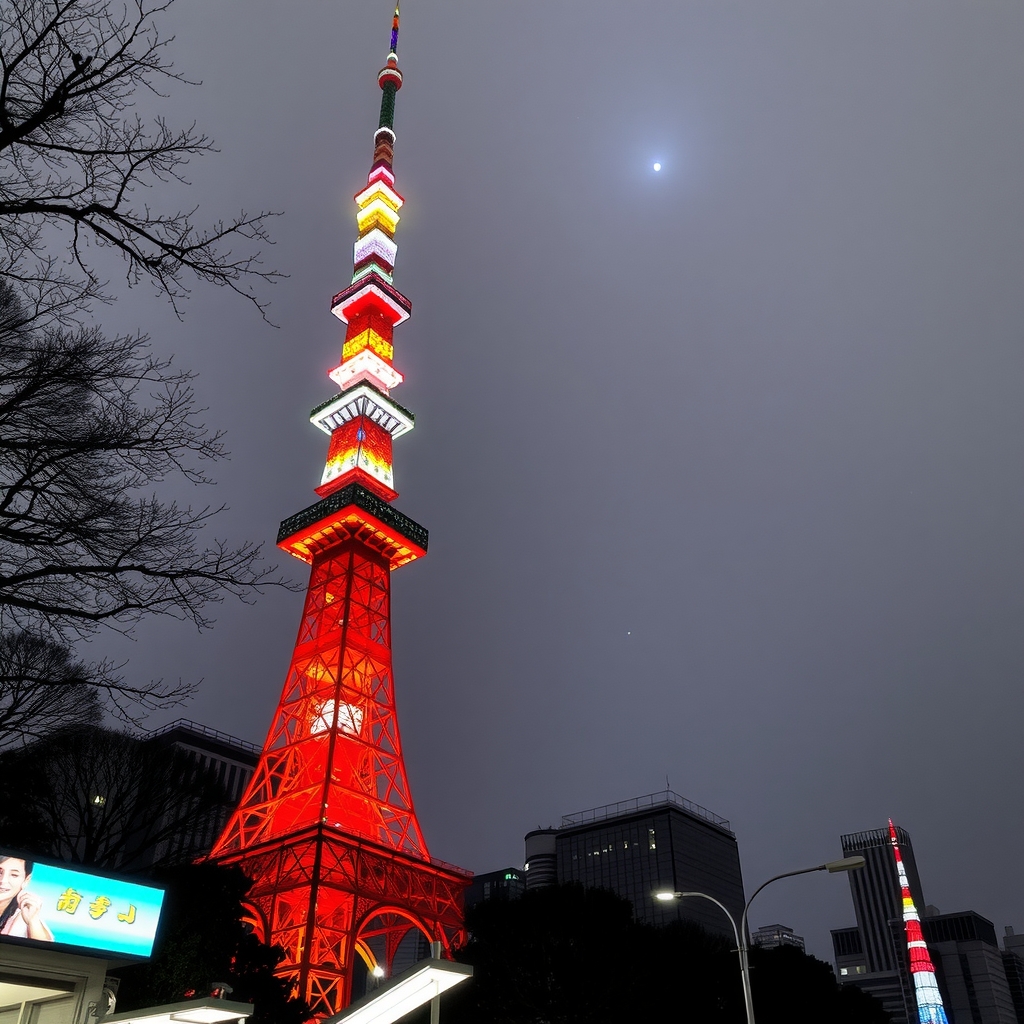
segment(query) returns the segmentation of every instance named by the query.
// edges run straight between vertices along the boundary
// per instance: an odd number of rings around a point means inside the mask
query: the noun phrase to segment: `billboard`
[[[61,863],[29,860],[25,854],[0,850],[0,940],[10,939],[29,944],[57,944],[81,952],[143,958],[151,954],[164,896],[164,889],[87,872]]]

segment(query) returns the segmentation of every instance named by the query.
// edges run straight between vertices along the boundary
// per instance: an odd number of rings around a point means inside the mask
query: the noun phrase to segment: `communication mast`
[[[431,859],[417,819],[403,761],[393,688],[390,612],[390,572],[427,553],[427,531],[393,507],[392,441],[413,428],[415,418],[390,396],[404,378],[393,362],[393,331],[410,316],[411,302],[394,287],[395,235],[403,200],[396,190],[393,168],[395,99],[403,81],[397,58],[399,13],[396,7],[386,63],[377,78],[383,93],[372,164],[365,187],[356,196],[358,232],[351,283],[331,299],[331,310],[346,326],[340,364],[329,374],[341,392],[314,409],[309,420],[331,438],[325,468],[316,492],[321,500],[281,523],[277,545],[312,566],[298,635],[280,701],[251,782],[210,855],[215,862],[238,864],[255,881],[249,897],[259,937],[286,950],[278,973],[291,978],[318,1018],[332,1014],[350,1003],[357,958],[375,975],[390,974],[399,948],[417,935],[441,943],[446,955],[463,935],[463,894],[472,874]]]

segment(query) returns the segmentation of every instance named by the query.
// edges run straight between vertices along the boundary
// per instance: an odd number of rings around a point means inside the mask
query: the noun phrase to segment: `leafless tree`
[[[172,67],[158,24],[172,0],[7,0],[0,4],[0,748],[34,738],[61,723],[69,706],[89,717],[100,705],[133,722],[148,708],[169,706],[190,694],[190,684],[129,683],[115,664],[83,664],[74,645],[105,627],[127,632],[146,614],[164,614],[209,626],[211,606],[229,594],[247,600],[272,579],[259,560],[259,547],[205,539],[217,506],[177,504],[155,493],[166,483],[208,484],[207,468],[225,454],[221,436],[203,426],[188,374],[151,353],[144,335],[108,337],[90,321],[91,300],[108,298],[96,267],[104,248],[123,257],[129,285],[150,281],[177,309],[195,280],[229,287],[264,309],[254,286],[277,274],[263,270],[258,249],[267,239],[263,213],[202,227],[194,210],[160,210],[191,159],[212,150],[211,141],[193,126],[173,127],[160,117],[141,116],[137,101],[186,80]]]
[[[105,626],[128,632],[144,615],[161,614],[188,620],[201,629],[210,624],[210,606],[230,595],[249,601],[263,585],[279,582],[260,561],[260,547],[248,543],[233,548],[220,541],[204,544],[204,531],[219,508],[162,501],[151,489],[171,478],[198,486],[210,482],[203,466],[224,456],[222,438],[202,425],[189,375],[149,353],[145,337],[106,337],[98,328],[33,328],[11,288],[0,283],[0,640],[20,652],[22,669],[31,655],[40,665],[24,678],[41,686],[48,671],[54,686],[93,685],[116,710],[129,717],[140,707],[165,706],[186,695],[188,686],[130,685],[109,665],[73,666],[71,645]],[[28,697],[7,692],[7,702],[25,708]],[[12,637],[20,632],[36,639],[18,646]],[[4,730],[4,694],[0,691],[0,731]]]
[[[44,639],[31,633],[10,631],[0,634],[0,749],[40,738],[57,729],[66,728],[69,722],[98,723],[101,717],[100,692],[94,684],[101,673],[73,659],[67,646]]]
[[[264,309],[252,285],[277,274],[262,267],[258,247],[267,240],[264,214],[241,214],[202,228],[194,220],[196,209],[158,212],[140,197],[151,186],[183,181],[188,160],[211,150],[212,142],[192,125],[174,128],[158,115],[147,121],[136,112],[136,97],[186,80],[172,67],[158,23],[172,0],[4,0],[0,14],[0,270],[38,300],[41,313],[81,306],[83,300],[99,295],[102,286],[88,252],[90,244],[110,248],[125,258],[129,284],[148,279],[178,307],[195,279],[229,287]],[[55,228],[70,246],[70,263],[55,258]]]

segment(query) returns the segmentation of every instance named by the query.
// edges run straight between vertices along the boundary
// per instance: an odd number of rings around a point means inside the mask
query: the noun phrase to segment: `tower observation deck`
[[[329,375],[340,392],[314,409],[309,420],[330,438],[325,468],[316,492],[320,500],[281,523],[277,545],[311,566],[305,604],[283,691],[252,779],[210,855],[217,862],[237,864],[255,881],[250,895],[252,922],[262,940],[284,947],[286,956],[279,968],[322,1019],[349,1004],[357,974],[380,969],[388,976],[402,949],[423,941],[440,941],[447,954],[461,940],[463,895],[472,874],[431,859],[413,806],[402,755],[393,688],[390,616],[390,572],[427,553],[427,531],[395,508],[392,441],[413,428],[414,417],[390,396],[404,378],[394,364],[393,329],[409,318],[412,303],[394,287],[395,235],[404,200],[396,190],[393,167],[395,99],[403,81],[397,58],[399,13],[396,7],[386,62],[377,79],[383,96],[367,185],[356,194],[358,236],[351,282],[333,297],[330,310],[346,326],[340,363]]]

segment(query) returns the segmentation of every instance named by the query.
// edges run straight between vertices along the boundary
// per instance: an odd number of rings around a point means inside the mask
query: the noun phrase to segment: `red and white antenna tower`
[[[413,428],[414,417],[390,396],[403,377],[393,364],[393,330],[411,315],[411,303],[394,287],[395,235],[403,200],[396,190],[393,166],[395,96],[403,83],[397,56],[399,13],[396,7],[386,64],[377,77],[383,93],[372,166],[365,187],[355,196],[358,228],[352,282],[333,298],[330,309],[346,326],[340,364],[329,373],[340,392],[313,410],[310,421],[330,437],[327,461],[317,492],[321,500],[281,523],[277,544],[312,567],[298,635],[280,701],[252,780],[210,855],[217,862],[239,864],[255,881],[249,897],[260,938],[283,947],[287,956],[279,968],[320,1018],[337,1012],[351,1001],[356,957],[374,974],[390,974],[399,947],[417,933],[448,951],[463,937],[463,895],[471,874],[431,859],[413,806],[402,755],[393,688],[390,615],[390,572],[426,553],[427,531],[393,507],[392,440]]]
[[[909,955],[909,967],[914,986],[920,1024],[949,1024],[936,978],[935,969],[923,935],[919,916],[911,894],[909,881],[902,859],[895,826],[890,818],[889,823],[890,840],[893,848],[901,892],[902,909]]]

